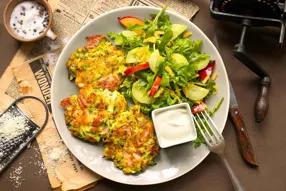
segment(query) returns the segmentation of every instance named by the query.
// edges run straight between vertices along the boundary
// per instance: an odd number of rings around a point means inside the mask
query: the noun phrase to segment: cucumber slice
[[[159,56],[160,58],[159,50],[157,49],[153,52],[152,53],[149,59],[149,65],[151,70],[155,73],[158,71],[158,66]]]
[[[191,100],[197,101],[203,99],[209,92],[209,90],[193,84],[194,83],[189,83],[184,89],[185,96]]]
[[[137,33],[133,31],[125,30],[121,32],[122,35],[128,38],[129,37],[137,36]]]
[[[189,64],[186,58],[181,54],[177,53],[174,53],[171,55],[173,63],[176,64],[177,68],[180,68],[186,65],[190,65]]]
[[[148,47],[146,46],[144,47],[138,47],[134,49],[133,49],[127,53],[126,59],[126,63],[136,63],[147,62],[149,59],[151,53],[150,52]]]
[[[127,38],[132,37],[137,35],[137,33],[133,31],[125,30],[121,32],[122,35]],[[114,42],[116,46],[117,45],[122,45],[123,41],[123,37],[121,35],[117,35]]]
[[[173,36],[170,41],[174,40],[175,39],[182,33],[187,29],[187,26],[179,24],[172,24],[171,29],[173,33]]]
[[[198,62],[197,65],[198,70],[201,70],[207,67],[210,61],[210,57],[208,56],[207,58]]]
[[[135,100],[141,103],[146,104],[150,104],[152,101],[153,100],[152,97],[149,97],[148,93],[145,89],[144,87],[138,85],[139,82],[138,81],[134,83],[132,87],[132,95]]]

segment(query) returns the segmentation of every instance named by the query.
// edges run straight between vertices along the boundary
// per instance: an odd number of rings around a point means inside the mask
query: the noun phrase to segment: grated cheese
[[[17,188],[20,186],[21,186],[22,182],[23,177],[22,179],[23,168],[24,167],[20,166],[16,168],[10,173],[9,179],[10,177],[10,180],[14,180],[14,187]]]
[[[29,130],[29,126],[28,128],[26,121],[26,118],[22,116],[16,116],[13,114],[9,112],[7,112],[3,114],[0,119],[0,136],[4,137],[8,139],[12,139],[24,133]]]

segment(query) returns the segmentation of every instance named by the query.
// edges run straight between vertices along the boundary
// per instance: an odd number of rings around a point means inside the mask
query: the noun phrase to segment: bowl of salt
[[[3,13],[4,25],[9,34],[17,40],[24,42],[32,42],[40,39],[46,36],[53,40],[57,37],[55,33],[51,31],[52,19],[52,10],[50,6],[46,0],[10,0],[6,6]]]

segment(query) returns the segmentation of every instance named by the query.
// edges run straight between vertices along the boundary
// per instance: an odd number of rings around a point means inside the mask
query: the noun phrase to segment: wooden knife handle
[[[233,121],[237,132],[239,145],[243,156],[245,160],[249,163],[254,166],[258,166],[256,159],[255,154],[250,142],[247,131],[245,127],[245,123],[244,122],[241,114],[239,110],[238,106],[235,106],[230,108],[230,114],[231,118]]]
[[[261,80],[260,85],[261,83],[260,92],[256,100],[254,108],[255,118],[256,122],[262,122],[264,119],[268,111],[269,106],[268,95],[269,89],[271,84],[271,80],[270,77],[265,77]]]

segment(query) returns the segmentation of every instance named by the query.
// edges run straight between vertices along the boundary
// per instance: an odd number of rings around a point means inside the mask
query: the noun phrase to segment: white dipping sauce
[[[49,21],[49,16],[47,11],[45,7],[42,5],[34,1],[24,1],[17,5],[13,10],[11,15],[10,24],[11,28],[14,30],[17,35],[25,39],[32,39],[36,38],[42,34],[47,28]]]
[[[156,133],[159,139],[162,146],[168,146],[177,144],[189,141],[196,137],[196,133],[194,129],[194,123],[192,123],[192,119],[186,108],[180,107],[178,108],[174,108],[170,110],[168,110],[162,111],[156,114]]]

